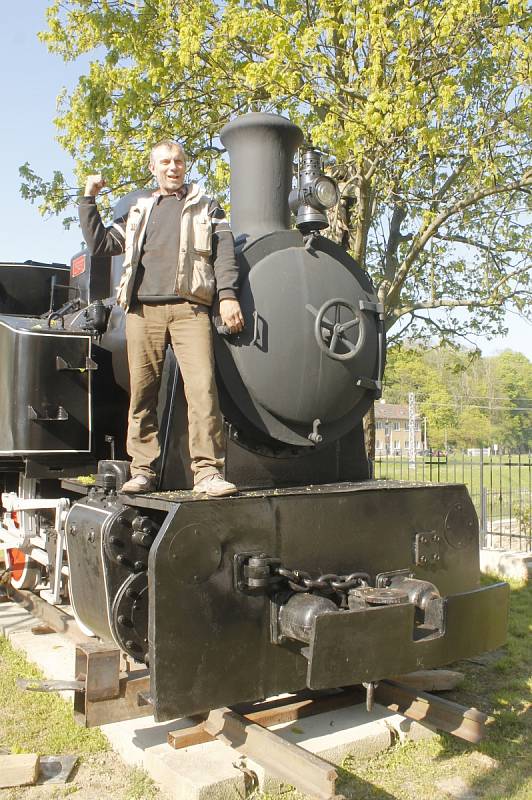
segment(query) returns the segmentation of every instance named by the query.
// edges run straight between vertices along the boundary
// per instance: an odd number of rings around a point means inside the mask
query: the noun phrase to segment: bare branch
[[[412,246],[401,265],[387,295],[387,303],[395,306],[398,302],[401,289],[409,273],[410,268],[423,250],[430,239],[437,231],[439,227],[451,217],[460,213],[469,207],[474,205],[484,198],[499,194],[521,190],[532,183],[532,169],[519,180],[507,185],[491,187],[473,192],[447,209],[441,212],[423,229],[415,236]]]
[[[466,166],[471,160],[469,156],[465,156],[453,172],[449,176],[437,192],[434,198],[434,202],[439,203],[446,195],[450,188],[454,185]]]
[[[469,237],[462,236],[458,234],[441,234],[435,233],[433,237],[440,240],[465,244],[491,253],[499,253],[510,252],[519,253],[523,252],[522,248],[506,246],[502,247],[495,247],[473,239]]]

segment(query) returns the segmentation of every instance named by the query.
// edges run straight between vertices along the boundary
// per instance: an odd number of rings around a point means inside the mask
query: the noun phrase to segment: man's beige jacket
[[[197,184],[190,183],[181,216],[180,244],[176,268],[174,290],[177,295],[193,302],[209,305],[213,302],[215,291],[215,278],[212,260],[212,221],[208,213],[210,198],[203,193]],[[139,198],[129,211],[125,225],[125,231],[121,220],[113,223],[113,227],[125,238],[124,272],[117,288],[117,301],[127,312],[131,302],[137,269],[139,265],[149,217],[156,198],[152,196]]]

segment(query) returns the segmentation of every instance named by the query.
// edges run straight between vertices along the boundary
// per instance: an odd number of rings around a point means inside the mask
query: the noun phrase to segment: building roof
[[[375,403],[375,419],[403,419],[407,420],[409,416],[409,410],[408,405],[387,403],[382,401]],[[420,415],[416,413],[416,417],[417,419]]]

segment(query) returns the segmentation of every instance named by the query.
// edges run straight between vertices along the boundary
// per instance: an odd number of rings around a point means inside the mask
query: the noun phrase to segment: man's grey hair
[[[154,164],[154,157],[156,150],[162,147],[166,147],[170,149],[176,148],[180,149],[183,155],[183,159],[186,164],[186,154],[183,145],[179,142],[175,140],[169,139],[163,139],[155,144],[151,149],[150,154],[150,161],[149,159],[150,166]]]

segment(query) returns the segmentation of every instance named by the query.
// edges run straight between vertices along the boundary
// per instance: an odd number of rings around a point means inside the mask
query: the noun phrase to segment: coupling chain
[[[309,592],[314,590],[330,592],[348,592],[349,590],[357,587],[369,585],[370,577],[368,573],[364,572],[356,572],[344,575],[340,575],[332,573],[323,574],[314,578],[307,572],[303,570],[290,570],[280,565],[274,568],[274,572],[281,577],[287,580],[290,588],[295,592]]]

